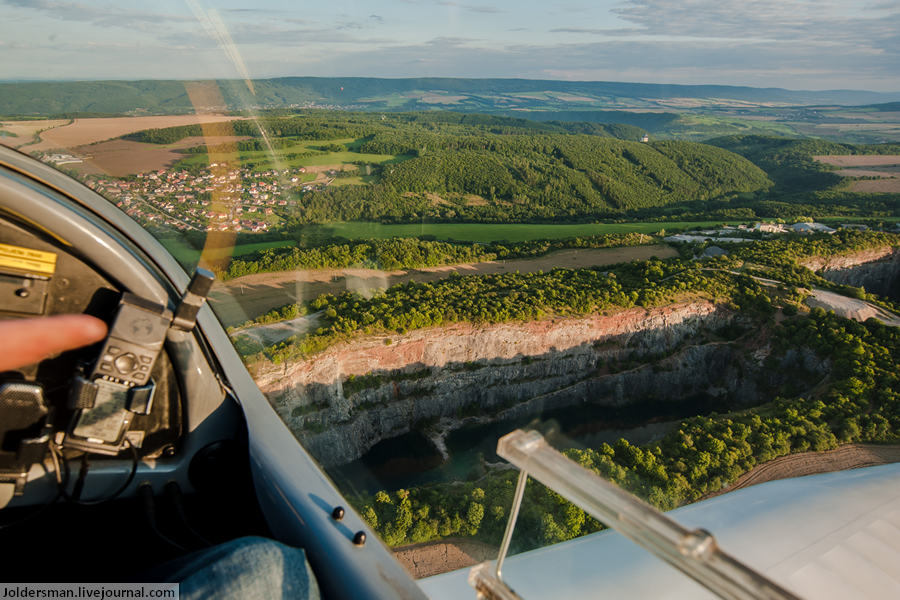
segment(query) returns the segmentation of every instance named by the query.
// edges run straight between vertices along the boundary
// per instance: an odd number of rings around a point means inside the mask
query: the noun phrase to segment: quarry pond
[[[354,493],[373,494],[380,490],[392,491],[431,483],[477,479],[490,468],[504,468],[508,464],[495,453],[497,439],[517,428],[532,427],[541,431],[552,444],[560,448],[577,447],[596,447],[605,442],[611,444],[621,437],[633,444],[645,444],[659,439],[684,418],[728,409],[727,403],[718,398],[703,393],[675,402],[649,402],[621,407],[613,407],[590,403],[564,408],[547,410],[539,415],[488,423],[474,421],[448,433],[444,441],[448,456],[445,460],[428,437],[427,432],[413,431],[378,443],[360,458],[347,464],[327,469],[328,474],[343,491]]]

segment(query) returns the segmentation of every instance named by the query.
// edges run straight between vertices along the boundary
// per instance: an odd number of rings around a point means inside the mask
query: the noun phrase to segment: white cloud
[[[855,10],[847,11],[848,3],[844,0],[722,0],[693,0],[682,3],[675,3],[665,0],[627,0],[613,11],[622,18],[637,25],[637,29],[606,30],[601,32],[606,35],[631,35],[638,32],[658,36],[680,36],[702,38],[767,38],[801,44],[828,42],[864,46],[878,46],[886,49],[898,40],[898,23],[900,19],[900,2],[856,3]]]
[[[337,0],[301,12],[287,9],[289,3],[257,0],[252,8],[222,8],[220,15],[251,77],[302,75],[517,77],[740,84],[820,89],[828,87],[900,88],[900,1],[788,0],[622,0],[609,12],[610,0],[557,3],[533,0],[493,0],[487,5],[470,0],[441,0],[358,4]],[[0,27],[5,52],[0,77],[8,76],[17,63],[42,61],[49,71],[59,64],[77,65],[83,77],[202,77],[214,75],[205,65],[221,51],[182,3],[160,0],[137,10],[111,0],[0,0],[5,20]],[[40,55],[10,55],[23,45],[40,44]],[[87,44],[93,40],[118,48],[105,56]]]
[[[101,5],[78,2],[51,0],[1,0],[4,4],[14,7],[41,11],[54,19],[85,22],[104,27],[122,27],[146,30],[148,25],[157,25],[161,23],[189,23],[195,21],[191,16],[129,10],[110,4]]]

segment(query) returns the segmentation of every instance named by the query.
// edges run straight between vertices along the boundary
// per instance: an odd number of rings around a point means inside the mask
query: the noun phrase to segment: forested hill
[[[232,133],[243,136],[260,137],[260,127],[276,138],[298,138],[320,140],[348,137],[367,138],[378,133],[391,132],[404,135],[401,144],[419,144],[418,139],[433,140],[436,133],[469,136],[488,134],[526,135],[534,134],[575,133],[612,137],[634,141],[640,140],[646,131],[634,125],[617,123],[554,121],[540,122],[528,119],[494,115],[462,113],[450,111],[395,113],[377,115],[362,112],[313,110],[287,111],[267,111],[257,121],[237,120],[226,124],[206,124],[206,130],[215,132],[217,127],[226,127],[220,131],[223,136]],[[157,129],[141,130],[123,137],[130,140],[158,144],[170,144],[187,137],[205,135],[200,125],[186,125]]]
[[[387,188],[408,193],[445,193],[477,196],[485,201],[470,201],[466,212],[498,215],[514,220],[533,218],[580,218],[682,202],[709,200],[737,192],[750,192],[765,189],[770,183],[762,171],[746,159],[718,148],[687,142],[639,143],[585,135],[508,136],[488,135],[475,137],[461,136],[382,134],[365,143],[362,150],[375,153],[414,154],[415,158],[385,168],[382,185]],[[331,198],[340,201],[342,196],[336,193]]]
[[[574,122],[537,122],[524,119],[450,112],[376,114],[318,110],[277,117],[269,114],[258,123],[267,132],[274,147],[289,155],[302,140],[332,140],[333,146],[350,150],[344,160],[357,162],[367,173],[365,184],[334,186],[304,194],[289,218],[300,224],[341,220],[404,222],[420,220],[496,222],[581,221],[622,215],[631,211],[719,200],[726,205],[738,194],[761,192],[773,185],[764,172],[747,159],[726,150],[704,144],[676,141],[637,142],[610,136],[638,139],[643,131],[632,126]],[[137,142],[166,144],[201,133],[198,125],[137,132],[126,137]],[[247,120],[232,122],[229,132],[258,138],[261,128]],[[393,156],[380,164],[366,163],[366,156]],[[256,140],[241,142],[249,150]]]
[[[810,91],[711,85],[681,85],[614,82],[588,82],[516,79],[410,78],[406,79],[288,77],[254,80],[254,95],[240,80],[216,80],[227,110],[237,110],[248,107],[271,108],[315,104],[383,110],[425,110],[437,108],[451,108],[468,112],[481,112],[515,108],[562,110],[619,107],[658,107],[657,101],[673,98],[728,99],[763,103],[860,105],[896,101],[899,95],[849,90]],[[67,113],[181,113],[195,110],[185,89],[191,82],[168,80],[142,80],[138,81],[89,81],[0,83],[0,115],[46,116]]]
[[[297,215],[301,221],[354,220],[404,221],[424,217],[440,220],[465,220],[487,222],[570,221],[613,216],[640,209],[711,200],[727,200],[737,193],[763,191],[772,184],[763,171],[746,159],[717,147],[687,142],[663,142],[641,143],[588,135],[509,135],[487,134],[473,136],[420,132],[378,133],[360,147],[365,152],[406,155],[411,159],[383,166],[379,182],[369,186],[343,186],[304,197]]]

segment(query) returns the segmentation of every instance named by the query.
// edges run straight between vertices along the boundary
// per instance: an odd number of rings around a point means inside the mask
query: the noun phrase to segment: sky
[[[290,0],[157,0],[153,2],[90,0],[0,0],[0,79],[188,79],[222,77],[337,76],[400,77],[516,77],[534,79],[742,85],[796,89],[856,89],[900,92],[900,0],[602,0],[557,2],[529,0],[329,0],[322,2]]]

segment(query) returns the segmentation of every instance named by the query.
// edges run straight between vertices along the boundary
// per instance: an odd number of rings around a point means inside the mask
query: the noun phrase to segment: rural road
[[[245,328],[235,331],[232,336],[246,335],[266,346],[277,343],[295,335],[305,333],[318,326],[320,320],[321,312],[317,312],[293,319],[265,325],[259,325]]]
[[[833,292],[817,288],[808,289],[800,287],[801,291],[811,294],[804,302],[812,308],[820,307],[827,311],[832,311],[839,316],[863,322],[870,318],[874,318],[885,325],[900,327],[900,317],[889,311],[867,301],[846,296]],[[769,287],[774,287],[780,285],[790,285],[780,281],[750,275],[750,277],[759,283]],[[743,274],[735,271],[723,271],[737,275]]]
[[[838,315],[860,321],[864,321],[869,318],[873,318],[887,325],[900,327],[900,317],[884,309],[866,301],[847,297],[836,293],[815,288],[810,290],[811,296],[806,299],[806,304],[813,308],[818,307],[833,311]]]

